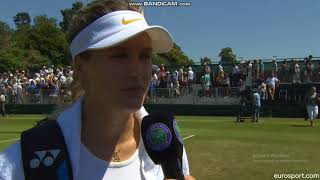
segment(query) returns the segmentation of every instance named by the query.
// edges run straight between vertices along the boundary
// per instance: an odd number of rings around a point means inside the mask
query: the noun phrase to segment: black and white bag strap
[[[61,130],[59,125],[56,120],[51,120],[45,119],[38,122],[36,126],[21,133],[21,149],[25,178],[27,180],[71,180],[73,179],[71,162],[69,156],[68,150],[64,140],[63,134]]]

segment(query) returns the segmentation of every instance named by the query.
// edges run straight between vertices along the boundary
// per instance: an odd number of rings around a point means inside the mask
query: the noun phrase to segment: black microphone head
[[[180,134],[180,130],[174,117],[172,113],[156,112],[158,113],[153,113],[148,115],[143,118],[141,126],[142,137],[143,139],[144,145],[148,154],[155,164],[161,164],[173,158],[178,159],[182,159],[183,149],[183,141]]]

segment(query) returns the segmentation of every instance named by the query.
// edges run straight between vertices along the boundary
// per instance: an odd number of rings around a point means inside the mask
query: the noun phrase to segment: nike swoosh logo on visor
[[[125,20],[123,17],[122,19],[122,23],[123,25],[127,25],[136,21],[143,20],[140,18],[133,19],[129,20]]]

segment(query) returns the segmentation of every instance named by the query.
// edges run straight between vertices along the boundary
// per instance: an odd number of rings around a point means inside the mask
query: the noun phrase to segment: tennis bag
[[[62,132],[56,120],[44,119],[45,120],[38,121],[36,126],[21,133],[21,149],[25,180],[71,180],[73,179],[71,163],[66,145],[64,139]]]

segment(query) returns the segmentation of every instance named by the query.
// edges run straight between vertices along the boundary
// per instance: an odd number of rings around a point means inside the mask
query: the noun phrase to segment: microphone
[[[162,168],[164,175],[166,179],[173,179],[184,180],[184,176],[182,170],[183,141],[180,134],[180,130],[172,113],[157,112],[148,115],[143,118],[141,126],[142,138],[147,152],[150,157],[155,164],[160,164]]]

